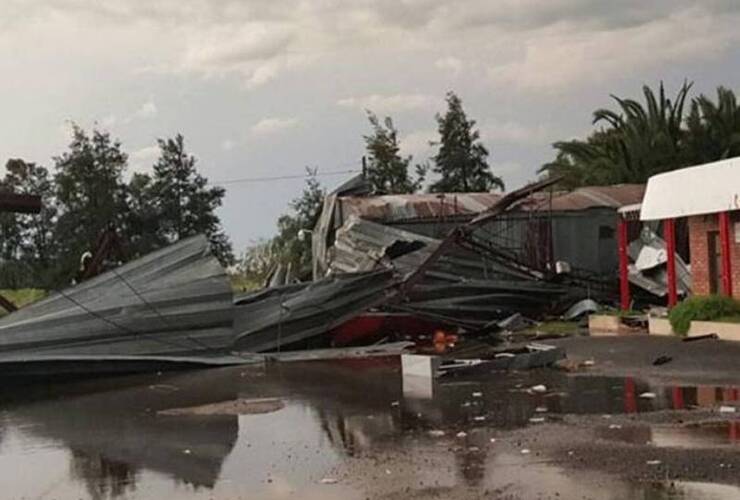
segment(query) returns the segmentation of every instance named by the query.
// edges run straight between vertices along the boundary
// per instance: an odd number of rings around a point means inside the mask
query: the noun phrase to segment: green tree
[[[134,173],[127,187],[127,204],[128,208],[124,232],[126,239],[127,252],[131,258],[142,256],[158,248],[165,246],[168,242],[160,232],[160,218],[152,187],[153,182],[150,175],[142,173]]]
[[[495,189],[504,189],[504,184],[502,179],[492,173],[488,163],[489,152],[480,141],[480,132],[474,129],[476,121],[468,119],[463,109],[461,100],[454,92],[448,92],[446,99],[448,108],[445,114],[436,116],[440,138],[436,144],[440,147],[433,159],[434,165],[432,170],[442,177],[431,186],[431,192],[486,192]]]
[[[159,224],[157,234],[162,241],[171,242],[200,233],[206,234],[210,240],[213,252],[225,266],[234,263],[233,251],[228,238],[222,230],[220,220],[215,211],[221,206],[225,192],[224,188],[208,186],[208,180],[196,171],[196,158],[186,152],[183,135],[178,134],[174,138],[158,140],[161,155],[154,166],[154,173],[149,190],[150,199],[154,201]]]
[[[692,164],[698,164],[720,160],[732,157],[740,156],[740,107],[733,91],[721,86],[717,90],[717,99],[716,103],[703,94],[692,100],[691,109],[686,121],[688,155]]]
[[[56,246],[53,234],[56,216],[56,209],[54,205],[54,187],[48,169],[19,159],[10,159],[6,164],[6,175],[0,184],[0,188],[16,193],[40,195],[42,200],[42,209],[40,213],[31,215],[6,213],[0,214],[0,246],[3,260],[0,272],[0,287],[9,288],[42,287],[46,285],[41,278],[55,261]]]
[[[307,168],[307,177],[306,184],[301,195],[293,199],[290,203],[291,213],[282,215],[278,220],[278,233],[272,243],[279,262],[285,266],[290,266],[296,276],[302,277],[310,275],[312,267],[311,238],[304,232],[301,238],[301,231],[311,231],[315,225],[322,209],[325,192],[317,178],[317,170]]]
[[[67,281],[74,273],[78,266],[80,254],[92,248],[100,234],[110,225],[117,227],[125,226],[127,190],[123,178],[127,165],[127,155],[122,151],[120,141],[112,140],[109,133],[93,129],[91,136],[74,124],[72,141],[69,146],[69,150],[54,159],[56,172],[54,177],[59,214],[54,237],[59,246],[59,264],[56,275],[57,281]]]
[[[568,187],[593,184],[644,183],[650,176],[690,164],[691,153],[687,149],[687,130],[683,127],[685,103],[692,84],[684,83],[673,100],[666,97],[664,86],[661,82],[657,96],[647,85],[643,87],[645,106],[635,100],[612,96],[618,106],[618,110],[600,109],[594,112],[593,125],[604,125],[586,139],[557,142],[553,145],[557,152],[556,160],[545,165],[540,170],[553,175],[564,175]]]
[[[375,192],[379,194],[402,194],[411,193],[419,189],[424,178],[424,171],[422,167],[417,166],[417,180],[412,181],[409,175],[409,167],[412,160],[412,156],[401,157],[397,130],[390,117],[386,117],[382,123],[374,113],[367,111],[368,119],[372,128],[372,134],[364,136],[368,157],[368,162],[365,172],[366,177]]]

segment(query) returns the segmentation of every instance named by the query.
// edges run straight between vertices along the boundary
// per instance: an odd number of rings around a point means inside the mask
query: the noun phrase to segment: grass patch
[[[231,282],[232,290],[236,293],[248,292],[254,290],[262,288],[263,284],[259,281],[247,278],[242,275],[230,275],[229,277]]]
[[[17,307],[20,308],[37,301],[45,297],[47,293],[46,291],[38,289],[32,289],[27,289],[10,290],[6,289],[0,290],[0,293]],[[0,317],[5,315],[8,313],[4,309],[0,308]]]
[[[680,303],[671,310],[669,314],[669,320],[674,332],[681,336],[687,335],[693,320],[708,321],[740,322],[740,301],[725,296],[717,295],[692,297]]]

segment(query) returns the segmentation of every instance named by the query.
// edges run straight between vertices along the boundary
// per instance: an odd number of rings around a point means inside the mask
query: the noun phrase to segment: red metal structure
[[[731,297],[733,294],[732,275],[731,254],[730,225],[730,219],[729,212],[724,211],[718,214],[721,251],[721,274],[722,292],[726,295]]]
[[[668,307],[671,308],[675,306],[678,301],[676,271],[676,261],[675,257],[676,253],[675,222],[673,218],[664,220],[664,239],[666,240],[667,256],[667,270],[668,292]]]

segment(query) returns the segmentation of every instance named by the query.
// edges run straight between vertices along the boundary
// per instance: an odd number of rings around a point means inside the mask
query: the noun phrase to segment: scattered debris
[[[646,465],[652,466],[656,466],[661,464],[662,462],[659,460],[648,460],[647,462],[646,460]]]
[[[432,437],[437,438],[443,437],[446,435],[445,431],[441,430],[431,430],[427,433]]]
[[[579,318],[589,313],[594,313],[598,312],[600,308],[598,303],[591,299],[584,299],[572,305],[563,315],[564,320],[574,320]]]
[[[547,387],[544,385],[540,384],[538,385],[532,386],[529,390],[530,392],[535,393],[544,393],[547,391]]]
[[[264,398],[260,399],[238,399],[198,406],[161,410],[156,414],[164,416],[201,415],[236,415],[259,414],[272,413],[283,409],[285,405],[282,400],[274,398]]]
[[[334,478],[327,478],[329,477],[321,479],[321,484],[330,485],[337,484],[338,482],[338,480]]]
[[[671,362],[673,359],[672,357],[664,355],[661,355],[652,362],[653,366],[660,366]]]
[[[704,340],[712,339],[716,340],[719,339],[719,335],[715,333],[710,333],[710,334],[690,336],[687,336],[682,338],[682,342],[692,342]]]
[[[520,453],[524,455],[530,454],[531,452],[531,450],[527,449],[524,449],[520,450]]]
[[[645,399],[654,399],[656,398],[656,394],[651,392],[644,392],[639,395],[640,398]]]
[[[457,439],[458,438],[462,438],[460,439],[467,437],[467,433],[463,431],[461,431],[456,434]]]

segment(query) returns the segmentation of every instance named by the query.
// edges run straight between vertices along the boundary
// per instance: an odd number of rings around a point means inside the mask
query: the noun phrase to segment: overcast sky
[[[540,165],[553,157],[551,142],[583,135],[589,130],[592,110],[610,105],[609,93],[638,97],[642,83],[656,85],[662,78],[673,95],[684,78],[694,81],[698,92],[713,93],[719,83],[738,90],[740,71],[740,3],[736,0],[403,0],[0,0],[0,163],[16,156],[46,165],[69,144],[69,120],[89,129],[96,124],[120,139],[130,156],[130,169],[148,172],[157,153],[155,139],[183,132],[190,151],[198,157],[201,172],[213,181],[303,173],[306,165],[327,172],[357,168],[363,152],[362,134],[369,132],[364,109],[392,116],[401,132],[403,150],[422,161],[431,154],[427,141],[435,137],[434,113],[442,110],[445,91],[457,91],[470,117],[477,120],[495,171],[511,190],[532,178]],[[251,241],[272,235],[277,217],[302,189],[302,179],[276,182],[229,184],[221,216],[238,252]],[[340,176],[321,178],[329,188],[343,180]]]

